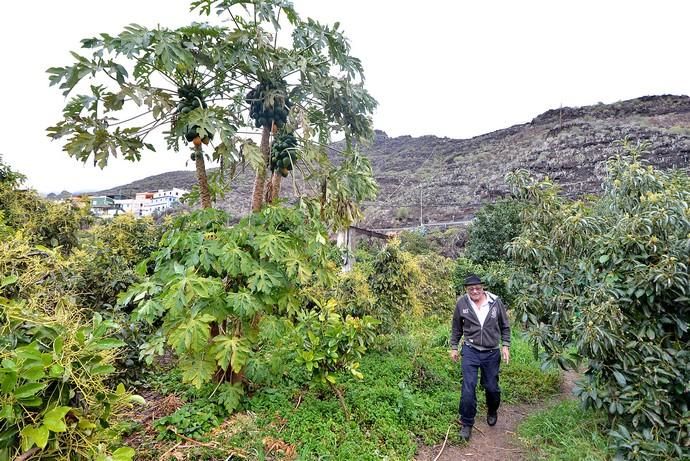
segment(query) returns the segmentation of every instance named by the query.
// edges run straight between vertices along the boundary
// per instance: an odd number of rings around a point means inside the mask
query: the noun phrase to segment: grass
[[[288,459],[293,450],[299,460],[403,460],[412,459],[420,443],[430,445],[442,442],[449,426],[456,426],[461,383],[460,365],[452,363],[448,356],[449,320],[429,318],[415,324],[408,333],[381,337],[377,346],[362,359],[360,368],[365,377],[360,381],[349,375],[339,376],[339,383],[352,416],[351,421],[346,419],[337,399],[329,389],[314,385],[300,388],[290,385],[264,388],[243,402],[245,411],[237,414],[203,438],[205,445],[187,452],[188,459],[225,459],[232,453],[241,454],[249,459]],[[558,371],[543,371],[533,357],[529,346],[516,333],[513,339],[511,364],[502,367],[501,384],[505,403],[532,402],[543,399],[558,392],[560,380]],[[189,402],[193,396],[184,387],[169,383],[175,379],[174,373],[167,378],[158,377],[158,385],[163,389],[180,394]],[[163,445],[139,450],[137,460],[158,459],[167,450]],[[457,430],[450,430],[449,443],[459,443]],[[478,392],[480,412],[484,411],[483,392]]]
[[[568,400],[546,410],[534,414],[525,419],[518,427],[518,435],[523,444],[528,448],[533,460],[586,461],[597,461],[610,459],[607,453],[607,439],[602,433],[606,421],[604,415],[590,410],[584,410],[578,401]]]

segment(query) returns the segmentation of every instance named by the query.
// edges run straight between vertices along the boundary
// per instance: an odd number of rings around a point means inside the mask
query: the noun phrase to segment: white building
[[[172,207],[179,202],[180,197],[189,192],[182,189],[174,188],[170,190],[160,190],[153,194],[151,205],[151,213],[160,213]]]
[[[134,199],[130,199],[116,200],[115,203],[119,204],[124,212],[131,213],[136,216],[149,216],[155,214],[161,213],[169,209],[178,203],[180,198],[189,191],[177,188],[169,190],[158,190],[158,192],[145,192],[137,193]]]

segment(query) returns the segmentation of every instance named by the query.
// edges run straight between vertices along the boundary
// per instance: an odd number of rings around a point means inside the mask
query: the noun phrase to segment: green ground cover
[[[607,450],[607,440],[603,433],[606,423],[605,415],[589,410],[583,409],[579,401],[569,400],[560,403],[546,410],[538,412],[526,418],[518,427],[518,436],[527,448],[532,460],[593,461],[600,461],[608,459]]]
[[[428,318],[417,322],[403,334],[393,334],[380,337],[376,346],[361,362],[363,381],[341,375],[340,385],[352,418],[347,419],[335,395],[327,387],[295,385],[297,381],[288,379],[281,385],[260,390],[243,402],[243,409],[215,430],[200,436],[197,427],[208,424],[214,405],[209,397],[212,387],[194,391],[178,383],[179,375],[175,370],[158,377],[153,384],[161,391],[175,393],[188,403],[178,411],[184,413],[184,418],[168,418],[167,422],[181,426],[167,431],[159,425],[160,438],[174,439],[174,431],[201,440],[206,446],[192,447],[185,454],[191,459],[225,459],[232,453],[252,459],[279,458],[289,456],[293,449],[299,459],[345,460],[412,459],[419,444],[434,444],[442,442],[449,427],[456,424],[461,381],[459,365],[451,362],[448,357],[449,320]],[[543,371],[533,357],[530,347],[514,332],[511,364],[502,367],[501,381],[505,403],[523,403],[541,400],[558,392],[560,379],[557,371]],[[158,459],[169,447],[157,441],[149,440],[137,449],[139,459]],[[449,443],[459,443],[457,431],[451,429]],[[480,412],[484,410],[483,398],[480,393]]]

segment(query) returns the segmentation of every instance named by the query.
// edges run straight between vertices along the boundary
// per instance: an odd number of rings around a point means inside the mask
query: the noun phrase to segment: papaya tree
[[[142,358],[149,361],[169,346],[180,359],[179,364],[185,382],[199,387],[215,378],[227,398],[223,404],[230,412],[236,408],[247,386],[255,387],[280,377],[289,363],[296,364],[315,380],[334,388],[336,372],[347,371],[355,377],[361,378],[358,361],[371,341],[377,321],[367,315],[361,318],[343,317],[334,312],[333,301],[323,301],[323,292],[337,279],[337,267],[330,260],[326,227],[306,210],[295,207],[267,206],[231,227],[225,226],[229,216],[218,209],[201,210],[176,218],[161,240],[161,249],[150,259],[156,271],[140,284],[134,285],[119,298],[122,306],[134,305],[134,319],[149,323],[159,329],[142,349]]]
[[[49,69],[51,80],[68,94],[86,89],[87,93],[71,97],[63,112],[64,119],[48,130],[54,138],[67,137],[65,151],[84,162],[92,158],[103,168],[112,154],[136,161],[145,149],[155,149],[148,136],[156,130],[163,131],[169,149],[178,150],[184,139],[192,143],[203,210],[178,218],[161,240],[159,249],[142,268],[145,278],[119,299],[123,306],[134,305],[134,319],[152,323],[159,330],[142,349],[144,359],[169,347],[177,354],[184,381],[198,386],[213,379],[224,385],[225,409],[234,408],[246,386],[259,383],[283,361],[270,359],[285,353],[301,363],[312,376],[332,385],[336,370],[347,370],[358,377],[356,358],[363,350],[374,319],[357,321],[326,312],[321,306],[331,306],[316,289],[333,283],[338,270],[328,257],[327,227],[341,227],[359,216],[357,202],[372,197],[376,190],[369,161],[355,150],[358,144],[372,134],[370,116],[376,102],[363,87],[361,62],[349,54],[349,45],[337,24],[327,27],[311,19],[300,19],[290,3],[282,0],[250,1],[195,1],[191,8],[206,16],[217,14],[223,26],[199,23],[173,30],[132,25],[116,36],[105,34],[82,41],[88,56],[76,55],[72,66]],[[246,162],[256,170],[252,199],[253,214],[228,228],[229,216],[210,208],[215,187],[205,176],[208,159],[221,162]],[[304,192],[298,207],[262,206],[279,198],[280,180],[292,172],[300,171],[299,183],[293,174],[294,186]],[[330,319],[318,335],[315,324],[300,329],[317,310]],[[344,147],[337,150],[329,147],[334,133],[344,133]],[[309,333],[329,339],[313,345]],[[283,29],[291,32],[284,38],[278,35]]]
[[[225,164],[246,161],[256,170],[251,209],[257,212],[265,201],[275,201],[279,194],[281,178],[286,177],[300,162],[304,177],[321,186],[314,190],[325,206],[328,198],[350,200],[339,192],[341,185],[332,181],[340,175],[327,154],[333,132],[345,133],[346,147],[342,154],[359,168],[347,177],[364,180],[350,190],[359,193],[364,186],[364,195],[355,195],[354,200],[360,200],[375,193],[370,165],[356,158],[354,143],[371,135],[370,115],[376,103],[364,88],[361,61],[349,55],[350,47],[338,24],[328,26],[299,17],[290,2],[283,0],[205,0],[192,2],[191,9],[207,16],[216,13],[224,26],[198,22],[175,30],[161,27],[153,29],[133,24],[117,35],[104,34],[82,40],[82,54],[72,53],[75,60],[70,66],[48,68],[51,84],[60,87],[66,96],[76,93],[64,106],[62,120],[47,130],[53,139],[66,138],[63,149],[71,156],[85,162],[92,158],[97,166],[106,167],[109,157],[119,155],[130,161],[139,160],[144,150],[155,150],[153,132],[161,130],[168,148],[177,152],[185,141],[192,144],[191,157],[195,162],[202,207],[210,207],[213,193],[219,191],[206,175],[206,159],[221,163],[220,183],[222,187]],[[283,29],[292,31],[290,37],[278,37]],[[260,138],[259,151],[250,139]]]

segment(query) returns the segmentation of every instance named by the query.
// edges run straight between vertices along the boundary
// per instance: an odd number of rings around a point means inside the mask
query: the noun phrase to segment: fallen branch
[[[435,457],[433,461],[437,461],[441,455],[446,445],[450,430],[452,426],[452,423],[448,428],[444,441],[440,450],[436,457]]]
[[[16,457],[14,461],[25,461],[29,459],[40,450],[38,447],[34,447],[29,450],[25,452],[21,455],[17,457]]]
[[[175,445],[170,448],[164,453],[161,455],[159,459],[161,460],[165,460],[165,457],[174,450],[181,445],[181,442],[177,442]]]
[[[177,432],[175,428],[171,426],[166,427],[166,428],[182,439],[187,441],[195,445],[200,446],[213,448],[217,447],[217,443],[213,442],[201,442],[181,434]]]

